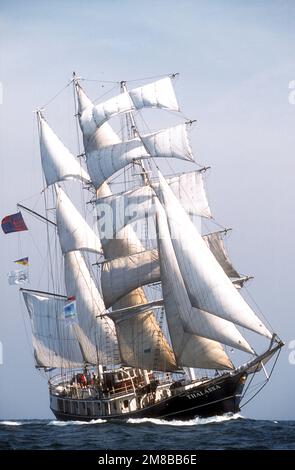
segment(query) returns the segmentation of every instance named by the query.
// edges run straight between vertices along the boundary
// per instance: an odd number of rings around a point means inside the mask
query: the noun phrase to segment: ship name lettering
[[[208,394],[221,388],[220,386],[216,384],[216,385],[207,388],[203,391],[194,392],[188,395],[187,396],[188,399],[194,399],[200,397],[201,397]]]

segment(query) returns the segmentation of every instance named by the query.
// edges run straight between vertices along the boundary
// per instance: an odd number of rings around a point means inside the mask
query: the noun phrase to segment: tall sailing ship
[[[37,110],[41,159],[45,182],[46,217],[40,216],[60,242],[56,245],[51,236],[49,274],[52,289],[44,291],[21,289],[32,327],[32,337],[36,367],[49,373],[50,409],[59,420],[75,420],[143,418],[186,419],[240,411],[240,401],[252,390],[254,376],[259,372],[269,379],[266,364],[271,358],[273,363],[283,343],[260,319],[240,293],[249,277],[240,275],[229,259],[224,242],[228,229],[202,233],[207,223],[214,223],[205,190],[205,176],[207,168],[195,161],[188,136],[194,122],[183,117],[176,98],[173,82],[177,74],[169,75],[131,90],[126,81],[118,82],[117,95],[99,104],[94,104],[87,96],[78,77],[74,74],[71,81],[75,95],[76,116],[83,138],[83,149],[78,156],[71,153],[47,123],[44,109]],[[169,112],[178,120],[177,125],[152,132],[143,130],[146,116],[154,117],[146,108],[158,108],[160,118]],[[79,211],[70,194],[74,185],[83,203]],[[234,365],[230,357],[233,351],[240,351],[241,365]],[[57,274],[52,260],[55,255],[62,265]],[[121,136],[112,126],[117,119],[121,126]],[[54,200],[55,221],[51,219],[52,204],[50,197]],[[90,212],[95,223],[88,223],[85,218]],[[177,162],[181,162],[182,172],[177,171]],[[31,209],[18,206],[36,215]],[[258,350],[252,345],[261,343]],[[246,339],[249,334],[254,341]]]

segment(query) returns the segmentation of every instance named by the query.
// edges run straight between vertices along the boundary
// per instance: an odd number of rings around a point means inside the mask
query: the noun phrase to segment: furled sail
[[[237,329],[234,324],[221,318],[201,310],[192,307],[175,255],[164,210],[162,206],[158,203],[157,214],[157,225],[158,243],[161,271],[162,287],[166,316],[177,315],[181,320],[185,332],[198,335],[253,354],[253,350]],[[172,294],[173,298],[173,307],[171,311],[171,303],[170,298]],[[174,321],[170,317],[168,323]]]
[[[179,108],[171,81],[169,77],[165,78],[120,94],[104,102],[93,107],[93,118],[98,128],[111,117],[121,113],[125,113],[134,110],[139,110],[145,107],[150,107],[166,109],[174,111],[179,111]]]
[[[176,158],[190,161],[194,160],[192,154],[187,134],[187,124],[183,124],[160,131],[139,137],[120,143],[103,147],[98,150],[91,152],[87,152],[87,167],[93,183],[96,188],[100,187],[102,183],[119,170],[130,164],[142,159],[151,158]]]
[[[33,336],[33,344],[37,366],[43,367],[68,368],[73,368],[83,366],[83,359],[77,338],[71,324],[65,319],[64,310],[67,301],[66,297],[22,290],[23,296],[30,318]]]
[[[87,172],[81,167],[79,163],[67,148],[63,144],[49,126],[45,119],[38,113],[38,118],[40,137],[40,148],[42,165],[47,185],[50,185],[65,180],[80,180],[85,182],[89,182],[90,178]]]
[[[171,237],[176,256],[180,269],[191,303],[195,307],[213,314],[256,332],[270,338],[273,336],[234,287],[214,256],[209,249],[196,228],[193,224],[161,174],[160,175],[160,189],[159,194],[166,213]]]
[[[62,188],[55,184],[56,194],[56,215],[57,227],[61,248],[63,253],[75,250],[80,250],[101,253],[102,249],[100,241],[98,237],[91,228],[62,189]]]
[[[98,363],[103,364],[118,364],[120,361],[118,351],[117,341],[113,322],[107,316],[101,316],[105,311],[105,307],[101,295],[92,278],[82,254],[78,251],[72,251],[64,254],[65,266],[65,279],[66,289],[68,297],[76,299],[76,304],[78,320],[78,324],[84,334],[84,342],[81,342],[83,353],[89,363],[94,364]],[[79,341],[83,340],[80,336]]]
[[[106,308],[108,308],[122,297],[137,288],[148,284],[160,281],[160,270],[157,250],[148,250],[142,252],[109,260],[103,263],[101,274],[101,287]]]

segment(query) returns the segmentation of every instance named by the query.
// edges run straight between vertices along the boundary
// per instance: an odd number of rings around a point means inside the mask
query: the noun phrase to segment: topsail
[[[127,92],[127,91],[98,105],[93,108],[93,118],[97,127],[99,127],[110,118],[118,114],[125,113],[135,110],[139,110],[146,107],[166,109],[172,111],[179,111],[179,108],[171,81],[169,77],[165,78],[144,86],[136,88]]]
[[[183,124],[177,126],[141,136],[124,142],[106,146],[91,152],[87,151],[87,167],[93,183],[97,189],[109,178],[116,172],[125,167],[131,163],[136,163],[141,160],[151,158],[173,158],[190,161],[194,160],[192,154],[187,133],[187,125]]]

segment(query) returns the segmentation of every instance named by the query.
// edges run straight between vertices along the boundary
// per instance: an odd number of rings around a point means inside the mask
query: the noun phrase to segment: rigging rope
[[[266,385],[269,381],[271,377],[277,362],[280,354],[281,353],[281,349],[280,349],[275,360],[268,378],[265,381],[258,391],[251,396],[241,407],[242,408],[255,398]],[[241,400],[245,397],[246,393],[249,388],[250,385],[254,378],[254,373],[253,376],[250,381],[241,399]]]
[[[65,90],[70,86],[73,80],[72,78],[63,88],[58,91],[55,95],[39,108],[40,110],[45,108],[53,101]]]

